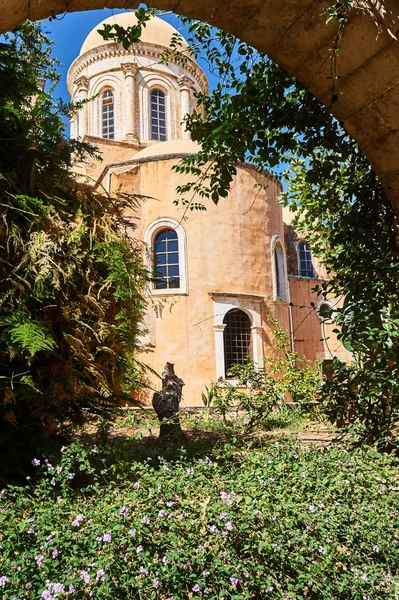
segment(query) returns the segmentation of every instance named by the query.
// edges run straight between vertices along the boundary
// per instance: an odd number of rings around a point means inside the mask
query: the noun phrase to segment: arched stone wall
[[[345,28],[338,55],[337,72],[339,76],[339,99],[330,109],[360,145],[383,182],[394,206],[399,210],[399,40],[399,6],[396,0],[358,0],[359,8],[354,10],[350,22]],[[330,105],[331,87],[329,54],[337,33],[337,23],[333,20],[326,24],[328,8],[334,1],[306,0],[231,0],[227,3],[213,0],[153,0],[152,5],[156,8],[173,11],[206,21],[234,34],[268,55],[304,83],[326,105]],[[10,30],[26,18],[39,19],[60,13],[103,8],[135,8],[139,3],[134,0],[15,0],[0,0],[1,14],[0,31]]]

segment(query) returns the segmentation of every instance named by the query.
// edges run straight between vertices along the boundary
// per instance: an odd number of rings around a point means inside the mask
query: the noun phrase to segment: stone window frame
[[[167,95],[165,91],[158,86],[153,86],[149,92],[149,113],[148,117],[149,121],[149,130],[150,138],[152,142],[168,141],[170,139],[168,136],[168,125],[167,102]],[[159,92],[163,95],[164,105],[165,136],[164,140],[157,139],[152,137],[153,133],[152,129],[153,125],[152,120],[153,98],[154,92]],[[159,131],[160,127],[159,123],[160,119],[160,111],[158,111],[157,119],[158,121],[158,134],[161,135]],[[159,110],[159,103],[157,103],[158,108]]]
[[[247,314],[251,322],[251,342],[252,356],[255,367],[259,368],[263,366],[263,331],[261,313],[261,303],[264,302],[264,297],[252,295],[235,293],[213,292],[208,294],[213,301],[214,313],[214,324],[213,324],[215,339],[216,379],[226,379],[224,348],[224,332],[226,325],[224,322],[225,315],[232,309],[237,309],[241,310]]]
[[[108,90],[113,92],[114,98],[114,139],[110,141],[118,141],[122,139],[121,116],[123,109],[122,85],[120,79],[111,73],[101,76],[93,82],[93,86],[91,87],[89,97],[97,96],[94,102],[90,102],[85,106],[89,107],[89,121],[88,134],[101,139],[107,139],[102,137],[102,94]]]
[[[102,90],[100,97],[101,101],[101,135],[102,139],[115,140],[116,124],[115,96],[114,90],[108,87]],[[113,121],[112,132],[112,137],[110,137],[110,132],[108,132],[108,136],[104,135],[105,124],[104,113],[104,102],[105,94],[110,94],[108,93],[112,94],[112,117]],[[109,116],[107,112],[107,126],[109,130],[110,128],[108,123],[109,119]]]
[[[176,115],[180,108],[180,104],[177,103],[177,99],[180,98],[180,90],[176,86],[171,78],[166,75],[154,72],[146,72],[142,69],[139,73],[137,88],[137,94],[140,118],[139,129],[139,137],[147,144],[152,144],[163,143],[159,141],[151,139],[151,118],[151,92],[158,89],[165,93],[166,120],[166,142],[177,138],[177,124]]]
[[[171,218],[160,218],[150,224],[145,231],[144,240],[146,249],[145,258],[145,264],[153,271],[153,248],[156,235],[163,229],[171,229],[177,232],[178,239],[179,271],[180,284],[179,288],[156,289],[154,284],[151,286],[150,295],[188,295],[187,251],[187,240],[186,233],[182,225],[178,222]]]
[[[290,300],[288,276],[287,275],[287,264],[285,248],[281,238],[277,233],[272,238],[271,242],[272,274],[273,296],[273,300],[278,303],[289,304]],[[282,281],[284,282],[284,296],[280,295],[279,285],[277,284]],[[280,248],[281,253],[276,253],[276,248]],[[282,256],[280,262],[278,262],[278,256]],[[278,275],[277,277],[277,271],[276,267],[279,268]]]

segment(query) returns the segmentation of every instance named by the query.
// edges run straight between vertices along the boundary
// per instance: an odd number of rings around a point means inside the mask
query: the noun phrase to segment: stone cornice
[[[209,295],[212,300],[231,299],[237,299],[243,301],[255,303],[259,304],[265,300],[264,296],[250,294],[229,292],[209,292],[208,296]]]
[[[165,52],[165,47],[146,43],[141,43],[129,50],[122,49],[120,45],[116,44],[108,44],[88,51],[75,59],[70,68],[68,73],[67,80],[69,90],[71,91],[72,84],[87,67],[94,64],[113,57],[146,57],[156,59],[160,59],[161,55]],[[206,76],[200,67],[192,58],[188,57],[186,63],[183,67],[177,58],[170,56],[167,62],[175,65],[179,67],[193,78],[202,91],[208,91],[208,84]]]

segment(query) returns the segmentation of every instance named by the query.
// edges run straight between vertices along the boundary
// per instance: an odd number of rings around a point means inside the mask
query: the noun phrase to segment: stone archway
[[[359,8],[354,10],[350,22],[345,28],[341,42],[337,68],[340,96],[331,110],[359,144],[383,182],[394,206],[399,210],[399,52],[399,6],[395,0],[358,0]],[[333,20],[328,25],[326,9],[334,3],[316,0],[231,0],[227,3],[213,0],[152,0],[151,4],[156,8],[173,11],[211,23],[234,34],[265,53],[299,79],[326,105],[330,104],[332,82],[330,77],[330,51],[335,39],[338,24]],[[137,0],[19,0],[0,0],[1,12],[0,31],[10,30],[26,18],[36,20],[60,13],[105,8],[135,8],[138,4]]]

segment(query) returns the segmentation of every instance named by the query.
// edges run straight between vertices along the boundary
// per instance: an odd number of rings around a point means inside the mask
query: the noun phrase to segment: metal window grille
[[[165,94],[160,90],[153,90],[151,93],[151,139],[159,141],[167,141],[166,130],[166,109]]]
[[[112,91],[108,90],[102,94],[102,138],[113,140],[115,135],[114,122],[114,97]]]
[[[176,231],[169,229],[164,229],[156,235],[154,242],[154,266],[156,279],[155,284],[155,289],[175,289],[180,287],[179,266],[179,260],[178,237]]]
[[[224,347],[225,369],[227,375],[229,370],[234,364],[244,364],[251,351],[251,322],[247,314],[238,309],[231,309],[225,316],[223,322],[226,326],[224,330]]]
[[[309,244],[306,242],[300,242],[299,247],[299,275],[305,277],[313,278],[315,276],[312,259],[312,256]]]

